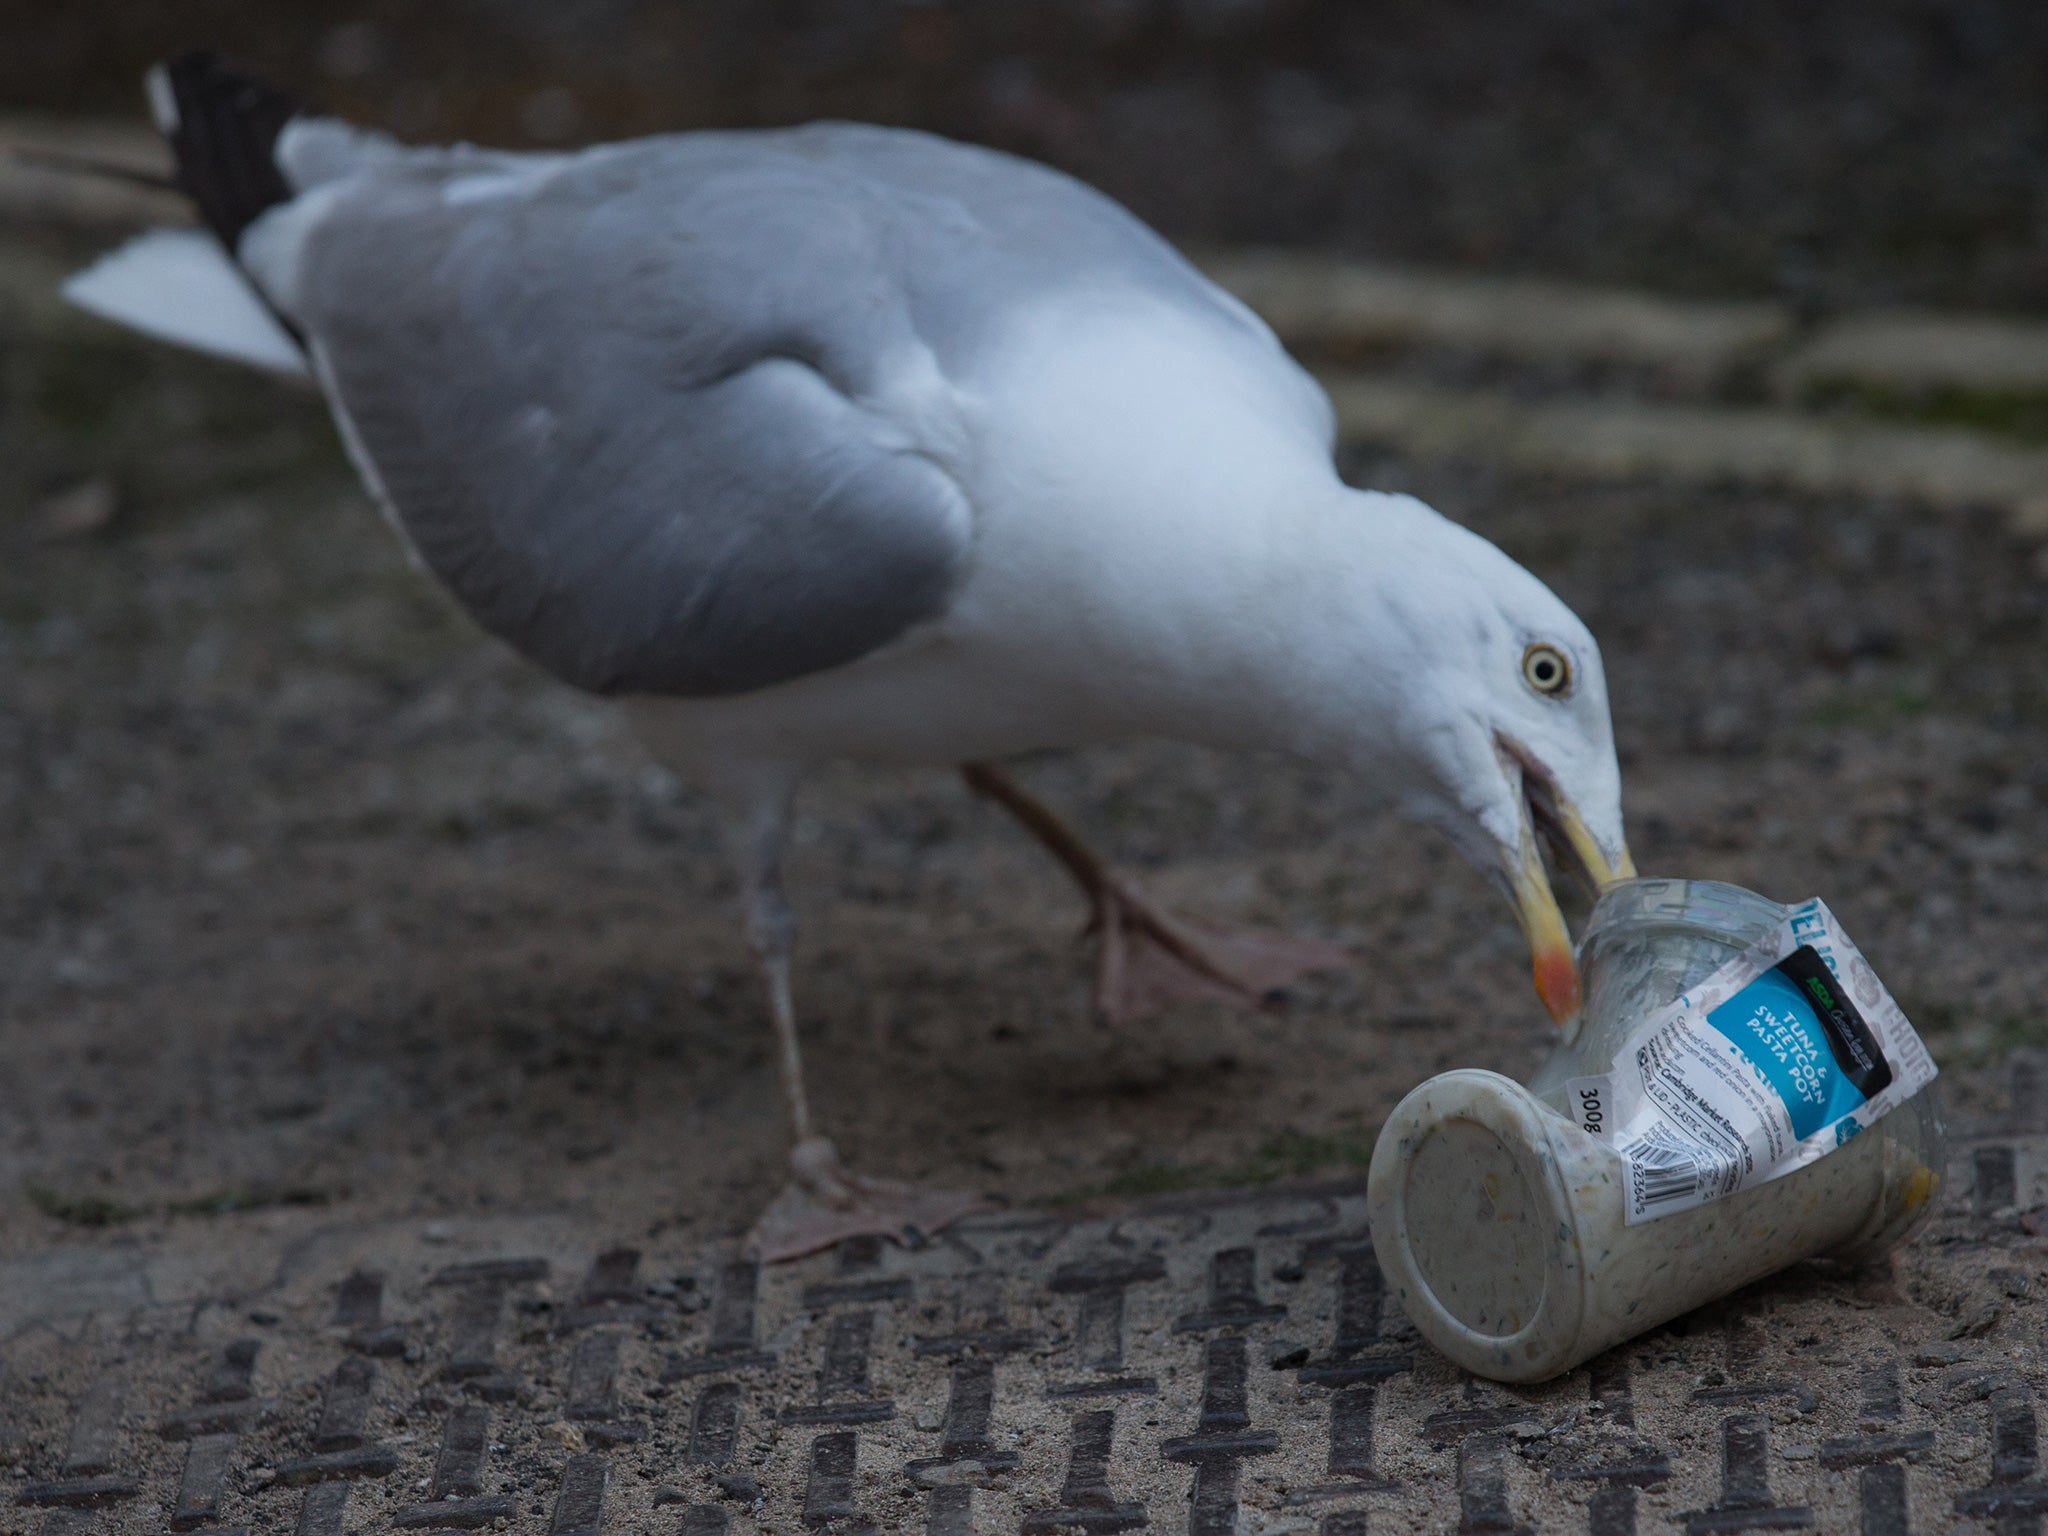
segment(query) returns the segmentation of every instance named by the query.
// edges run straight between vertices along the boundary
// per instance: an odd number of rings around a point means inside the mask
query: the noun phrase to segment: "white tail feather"
[[[308,364],[298,344],[255,295],[244,276],[210,235],[200,231],[163,229],[147,232],[64,282],[63,297],[80,308],[161,339],[284,374],[309,378]]]

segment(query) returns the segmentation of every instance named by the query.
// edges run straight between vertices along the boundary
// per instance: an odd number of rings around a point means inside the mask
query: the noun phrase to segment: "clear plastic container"
[[[1787,916],[1786,909],[1740,887],[1705,881],[1646,879],[1616,884],[1597,903],[1579,952],[1586,1003],[1584,1026],[1523,1087],[1496,1073],[1462,1069],[1428,1080],[1401,1101],[1379,1138],[1369,1178],[1369,1211],[1379,1263],[1412,1322],[1444,1354],[1476,1373],[1505,1381],[1536,1381],[1560,1374],[1618,1343],[1801,1259],[1861,1262],[1905,1241],[1931,1213],[1946,1157],[1936,1088],[1929,1084],[1855,1139],[1800,1169],[1718,1200],[1633,1226],[1626,1224],[1623,1159],[1569,1118],[1563,1090],[1570,1078],[1607,1072],[1621,1046],[1646,1018],[1747,949]]]

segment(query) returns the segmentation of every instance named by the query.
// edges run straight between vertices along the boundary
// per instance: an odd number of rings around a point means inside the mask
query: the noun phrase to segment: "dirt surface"
[[[269,1223],[555,1205],[601,1208],[620,1234],[733,1231],[776,1185],[784,1129],[717,824],[707,805],[644,757],[610,706],[564,691],[477,634],[405,562],[348,477],[317,404],[282,387],[112,336],[88,321],[22,313],[12,353],[0,639],[5,659],[4,1098],[0,1244],[18,1253],[89,1229],[120,1242]],[[1360,960],[1269,1017],[1194,1006],[1112,1037],[1084,1021],[1077,900],[1050,861],[946,774],[832,773],[804,799],[792,880],[801,921],[798,994],[821,1118],[851,1159],[875,1171],[977,1186],[1020,1204],[1270,1177],[1362,1160],[1386,1108],[1425,1074],[1455,1064],[1527,1072],[1549,1042],[1505,904],[1431,835],[1369,812],[1357,788],[1298,765],[1140,744],[1025,765],[1025,778],[1166,897],[1349,944]],[[1946,1067],[1995,1066],[2014,1045],[2044,1043],[2044,643],[2048,609],[2028,554],[1991,519],[1753,494],[1516,483],[1479,467],[1421,470],[1359,450],[1350,467],[1363,482],[1416,490],[1522,557],[1587,618],[1608,655],[1635,853],[1646,872],[1723,877],[1787,898],[1824,894],[1882,969]],[[103,475],[116,509],[105,529],[69,533],[51,493]]]

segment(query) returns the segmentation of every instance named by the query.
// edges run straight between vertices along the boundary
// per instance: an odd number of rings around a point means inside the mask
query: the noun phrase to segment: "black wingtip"
[[[180,181],[208,224],[232,252],[246,228],[271,207],[294,196],[275,160],[276,142],[288,123],[308,109],[301,99],[229,63],[210,50],[190,50],[150,69],[145,82],[152,114],[175,155]]]

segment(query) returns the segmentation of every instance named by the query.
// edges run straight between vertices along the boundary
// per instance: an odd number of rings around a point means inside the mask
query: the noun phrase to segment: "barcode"
[[[1695,1193],[1699,1180],[1698,1148],[1678,1138],[1666,1126],[1654,1125],[1627,1152],[1633,1168],[1637,1202],[1640,1207],[1648,1207]]]

